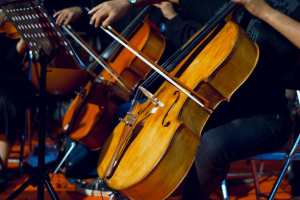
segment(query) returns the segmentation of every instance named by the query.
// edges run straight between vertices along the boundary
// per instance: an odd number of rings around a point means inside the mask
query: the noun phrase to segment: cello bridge
[[[158,104],[160,107],[164,107],[165,105],[165,104],[161,102],[158,98],[153,96],[153,94],[152,94],[144,88],[140,86],[139,88],[150,101],[151,99],[151,102],[157,106]]]

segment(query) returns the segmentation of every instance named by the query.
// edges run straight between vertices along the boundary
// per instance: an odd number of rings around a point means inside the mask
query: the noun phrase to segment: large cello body
[[[201,132],[207,121],[218,105],[224,101],[229,101],[232,95],[250,75],[257,63],[259,51],[257,45],[249,40],[248,35],[236,24],[228,21],[224,26],[211,32],[171,73],[181,81],[209,102],[210,110],[197,104],[168,82],[164,83],[153,96],[165,105],[162,107],[148,100],[142,104],[138,103],[124,119],[131,122],[130,125],[120,122],[107,140],[100,153],[97,170],[100,178],[110,187],[120,192],[130,199],[165,199],[178,187],[188,172],[193,163],[196,150],[200,140]]]
[[[124,85],[122,85],[113,77],[106,70],[102,70],[96,78],[88,83],[80,94],[74,99],[66,113],[62,125],[65,132],[71,139],[76,140],[93,150],[100,149],[113,129],[114,116],[117,109],[121,104],[128,101],[139,83],[147,77],[151,70],[151,68],[144,63],[127,49],[120,47],[107,60],[108,65],[119,75],[119,80],[121,80]],[[165,38],[153,28],[153,24],[147,20],[143,20],[135,28],[129,36],[130,41],[139,49],[151,58],[156,63],[161,57],[165,47]]]

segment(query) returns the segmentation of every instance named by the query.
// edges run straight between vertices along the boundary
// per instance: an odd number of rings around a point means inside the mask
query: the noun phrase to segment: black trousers
[[[26,109],[25,105],[25,101],[26,97],[24,95],[23,97],[24,92],[19,92],[18,89],[7,88],[7,89],[0,88],[0,134],[4,134],[11,144],[12,145],[13,145],[16,138],[19,130],[22,126],[24,124],[25,110]]]
[[[211,193],[220,188],[222,182],[225,178],[228,172],[231,163],[260,154],[275,151],[281,149],[288,140],[290,135],[291,121],[287,110],[284,109],[277,114],[264,114],[238,118],[212,128],[205,132],[202,137],[195,156],[195,162],[187,178],[187,183],[184,189],[183,200],[208,199]]]

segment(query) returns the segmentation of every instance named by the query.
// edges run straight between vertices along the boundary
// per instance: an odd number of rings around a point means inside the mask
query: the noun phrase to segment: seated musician
[[[232,0],[242,5],[235,14],[236,20],[249,35],[251,39],[258,44],[260,51],[259,61],[254,71],[247,81],[234,94],[229,102],[219,105],[204,128],[198,149],[195,155],[195,161],[189,175],[182,199],[208,199],[211,193],[220,187],[228,172],[231,163],[260,154],[280,149],[288,140],[291,126],[286,105],[285,90],[285,79],[298,58],[300,45],[300,5],[298,0],[284,0],[279,2],[275,0]],[[89,11],[92,16],[90,23],[98,27],[101,21],[104,28],[133,8],[161,2],[158,0],[137,0],[136,3],[131,3],[126,0],[114,0],[100,4]],[[225,0],[202,1],[182,0],[171,0],[180,4],[186,17],[195,20],[204,25],[226,2]],[[252,15],[246,14],[248,12]]]
[[[22,61],[27,50],[27,46],[23,39],[12,39],[7,36],[4,29],[0,34],[0,104],[0,191],[5,190],[8,181],[13,175],[7,168],[8,158],[12,147],[18,134],[20,127],[24,122],[26,99],[30,94],[29,90],[30,86],[27,78],[22,71]]]

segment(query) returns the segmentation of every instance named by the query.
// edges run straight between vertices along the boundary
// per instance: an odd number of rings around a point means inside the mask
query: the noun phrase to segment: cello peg
[[[79,92],[76,92],[75,90],[75,94],[81,97],[84,97],[85,96],[87,91],[86,88],[81,87]]]

